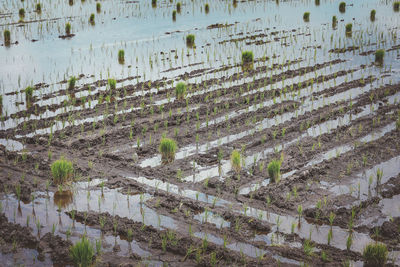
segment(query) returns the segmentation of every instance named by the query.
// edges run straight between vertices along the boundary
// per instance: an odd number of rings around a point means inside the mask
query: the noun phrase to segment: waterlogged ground
[[[101,1],[101,9],[96,11],[96,1],[43,0],[41,12],[36,12],[34,2],[5,0],[0,2],[0,31],[11,30],[10,45],[5,46],[2,34],[0,50],[0,90],[2,98],[0,130],[0,260],[7,266],[63,266],[74,265],[69,256],[69,247],[86,235],[96,248],[95,266],[192,266],[197,265],[296,266],[300,265],[321,266],[363,265],[362,250],[368,243],[379,241],[388,245],[388,265],[400,266],[400,132],[398,128],[400,92],[400,13],[394,10],[392,1],[373,0],[347,1],[345,13],[339,12],[339,1],[236,1],[212,1],[184,0],[175,20],[171,17],[177,1],[158,0],[155,7],[148,1]],[[50,164],[62,156],[74,162],[76,180],[60,188],[51,183]],[[163,135],[175,139],[179,147],[174,163],[162,166],[157,144]],[[280,183],[270,182],[266,166],[273,159],[282,159]],[[242,171],[236,174],[231,168],[230,155],[234,148],[242,152]],[[185,101],[175,99],[175,84],[183,80],[189,85]],[[243,68],[240,53],[251,49],[255,57],[253,66]],[[384,63],[378,67],[374,57],[376,49],[385,49]],[[31,105],[27,105],[24,90],[28,85],[35,88]],[[108,78],[117,79],[117,86],[109,100]],[[189,34],[196,35],[195,48],[187,47],[185,38]],[[75,88],[67,92],[67,81],[72,75],[78,78]],[[119,49],[125,50],[125,64],[118,63]],[[346,23],[354,24],[351,36],[345,34]],[[72,27],[70,36],[65,36],[65,25],[68,21]],[[303,21],[303,14],[310,11],[310,22]],[[88,22],[91,13],[96,15],[94,25]],[[371,21],[370,12],[376,9],[376,19]],[[25,16],[20,18],[18,11],[25,8]],[[337,16],[337,25],[332,25],[332,16]]]

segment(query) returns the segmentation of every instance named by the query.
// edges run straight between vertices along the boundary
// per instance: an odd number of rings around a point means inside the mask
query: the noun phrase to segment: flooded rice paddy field
[[[399,36],[400,14],[394,7],[394,2],[380,0],[346,1],[345,12],[339,10],[339,0],[225,1],[181,0],[181,11],[173,18],[178,2],[173,0],[144,1],[42,0],[40,13],[32,1],[3,0],[0,4],[0,62],[1,121],[0,127],[0,258],[5,266],[69,266],[75,264],[70,257],[70,247],[85,235],[95,248],[94,266],[245,266],[363,266],[363,249],[368,243],[381,242],[388,247],[388,266],[400,266],[400,40]],[[62,156],[74,163],[74,180],[60,186],[52,182],[51,164]],[[174,139],[178,146],[174,162],[163,165],[158,145],[164,136]],[[266,165],[274,159],[282,161],[280,182],[271,181]],[[176,98],[175,85],[182,81],[187,84],[186,99]],[[241,55],[246,49],[254,53],[254,64],[243,66]],[[234,171],[230,158],[234,149],[241,153],[240,168]],[[383,62],[375,62],[376,50],[385,50]],[[195,44],[189,47],[185,41],[188,34],[195,34]],[[32,96],[28,101],[25,88],[34,87]],[[76,77],[76,85],[69,89],[68,79]],[[11,31],[8,45],[3,35],[4,30]],[[116,88],[109,88],[108,79],[116,79]],[[345,32],[347,23],[353,24],[352,33]],[[125,51],[124,61],[118,59],[121,48]],[[303,12],[310,12],[309,21],[303,19]],[[67,22],[72,26],[69,35],[65,30]],[[374,8],[377,12],[374,20],[369,14]]]

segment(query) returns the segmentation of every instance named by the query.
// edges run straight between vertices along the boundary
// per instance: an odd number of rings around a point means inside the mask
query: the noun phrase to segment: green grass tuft
[[[124,49],[123,51],[122,49],[118,51],[118,61],[120,64],[124,64],[125,60],[125,56]]]
[[[177,145],[175,141],[171,139],[167,138],[162,138],[159,146],[159,150],[161,154],[162,158],[162,162],[163,164],[167,164],[173,162],[175,158],[175,154],[177,150]]]
[[[395,12],[398,12],[400,9],[400,2],[398,1],[397,1],[393,3],[393,8]]]
[[[111,91],[116,89],[116,80],[114,79],[108,79],[108,84],[109,88]]]
[[[381,267],[385,266],[387,259],[388,251],[386,245],[381,243],[371,243],[366,246],[363,251],[364,265],[366,267]]]
[[[4,43],[6,46],[10,45],[11,41],[11,34],[9,30],[4,30],[3,34],[4,38]]]
[[[186,36],[186,42],[187,46],[192,47],[194,46],[195,40],[195,35],[191,34],[190,34]]]
[[[309,22],[310,16],[310,12],[305,12],[303,15],[303,20],[307,22]]]
[[[183,82],[179,82],[176,86],[175,90],[176,96],[177,99],[180,100],[185,98],[187,87],[185,83]]]
[[[241,155],[239,151],[235,150],[233,150],[233,151],[230,158],[232,169],[238,174],[240,173],[241,169]]]
[[[62,184],[73,177],[73,174],[74,170],[72,162],[68,161],[62,157],[60,159],[52,163],[51,167],[51,171],[53,178],[54,183],[57,184]]]
[[[268,173],[271,180],[271,181],[278,182],[279,182],[280,178],[280,172],[281,162],[277,160],[272,160],[268,165],[267,170],[268,168]]]
[[[242,63],[244,64],[248,64],[253,63],[254,59],[254,56],[252,51],[245,51],[243,52],[242,53]]]
[[[343,13],[346,11],[346,3],[345,2],[341,2],[339,5],[339,10],[342,14]]]
[[[372,11],[371,9],[370,15],[370,19],[371,21],[375,21],[376,11],[374,8]]]
[[[88,267],[92,265],[94,254],[94,250],[93,246],[89,241],[89,240],[84,237],[82,237],[81,241],[76,242],[70,249],[70,254],[75,266],[84,267]]]
[[[384,60],[385,52],[385,50],[384,49],[380,49],[376,51],[375,54],[375,63],[382,65]]]
[[[77,80],[76,77],[72,76],[68,81],[68,90],[73,90],[75,88],[76,80]]]
[[[33,94],[34,88],[30,86],[28,86],[25,90],[25,95],[26,101],[27,103],[31,103],[32,101]]]

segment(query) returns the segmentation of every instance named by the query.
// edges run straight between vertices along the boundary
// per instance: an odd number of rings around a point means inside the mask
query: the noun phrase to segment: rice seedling
[[[125,54],[124,49],[123,51],[122,49],[118,51],[118,60],[119,64],[124,64],[125,60]]]
[[[30,106],[32,102],[33,98],[33,94],[34,88],[30,86],[28,86],[25,90],[25,97],[27,105]]]
[[[346,11],[346,3],[345,2],[341,2],[339,5],[339,10],[342,14],[343,13]]]
[[[89,23],[93,25],[95,24],[95,15],[96,14],[92,13],[89,18]]]
[[[271,180],[272,181],[278,183],[280,179],[280,173],[281,161],[277,160],[272,160],[268,165],[267,167],[269,176]]]
[[[241,162],[242,162],[241,157],[241,155],[239,151],[235,150],[233,150],[231,154],[230,160],[231,162],[232,169],[238,174],[240,173],[242,165]]]
[[[81,241],[76,242],[70,249],[70,254],[75,266],[86,267],[90,267],[92,264],[94,256],[94,251],[93,246],[87,238],[83,237],[82,237]]]
[[[68,21],[68,23],[66,23],[65,28],[65,32],[67,36],[70,35],[71,35],[71,25]]]
[[[375,53],[375,63],[378,65],[382,65],[384,60],[385,50],[383,49],[378,49]]]
[[[193,47],[195,42],[195,36],[196,35],[190,34],[186,36],[186,43],[188,47]]]
[[[393,3],[393,8],[395,12],[398,12],[400,9],[400,2],[398,1],[397,1]]]
[[[108,79],[108,85],[110,92],[114,91],[116,88],[116,80],[114,79]]]
[[[309,22],[310,16],[310,12],[305,12],[303,15],[303,19],[305,22]]]
[[[73,177],[74,170],[72,162],[68,161],[62,157],[60,159],[52,163],[51,167],[51,171],[53,178],[53,182],[56,184],[62,184],[64,183]]]
[[[210,9],[209,5],[207,2],[205,5],[205,12],[208,13],[209,13]]]
[[[335,28],[336,28],[337,24],[337,18],[338,17],[334,16],[332,18],[332,27]]]
[[[254,56],[252,51],[245,51],[243,52],[242,53],[242,64],[252,64],[254,60]]]
[[[349,23],[345,25],[345,29],[346,33],[347,36],[351,36],[352,32],[352,27],[353,27],[352,23]]]
[[[152,0],[152,6],[153,8],[157,7],[157,0]]]
[[[177,150],[177,145],[175,141],[171,139],[167,138],[162,138],[159,146],[159,150],[161,154],[162,158],[162,163],[164,164],[168,164],[173,162],[175,158],[175,154]]]
[[[76,79],[77,81],[76,77],[72,76],[68,81],[68,89],[69,91],[73,91],[75,89]]]
[[[366,267],[382,267],[386,265],[387,258],[388,254],[388,252],[387,248],[385,244],[376,242],[377,243],[372,243],[367,245],[364,249],[363,251],[364,265]]]
[[[320,0],[315,0],[315,5],[318,6],[320,5]]]
[[[4,30],[3,34],[4,40],[4,44],[5,46],[9,46],[11,42],[11,34],[9,30]]]
[[[176,96],[177,99],[179,100],[183,100],[185,98],[187,87],[185,83],[183,82],[179,82],[176,86],[175,90]]]
[[[97,2],[99,3],[96,3],[96,9],[97,13],[100,13],[101,11],[101,3]]]
[[[372,11],[371,9],[370,15],[370,19],[371,21],[375,21],[376,11],[374,8]]]
[[[174,10],[173,9],[172,16],[173,21],[176,21],[176,16],[177,12],[178,11]]]
[[[181,2],[178,2],[176,5],[176,9],[179,14],[181,11]]]
[[[26,9],[23,8],[19,9],[19,15],[22,20],[25,16],[25,10]]]
[[[42,8],[41,3],[37,3],[35,7],[35,11],[40,14],[42,10]]]

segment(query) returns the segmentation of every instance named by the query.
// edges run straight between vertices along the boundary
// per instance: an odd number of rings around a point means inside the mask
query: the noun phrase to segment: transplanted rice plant
[[[272,160],[268,165],[267,170],[268,168],[268,173],[271,180],[271,181],[278,182],[279,182],[280,178],[280,173],[281,161],[277,160]]]
[[[181,2],[178,2],[176,5],[176,9],[179,14],[181,11]]]
[[[3,97],[1,94],[0,96],[0,114],[2,114],[3,101]]]
[[[152,6],[154,9],[157,5],[157,0],[152,0]]]
[[[72,76],[68,81],[68,90],[73,90],[75,88],[76,80],[77,80],[76,77]]]
[[[66,35],[70,35],[71,33],[71,25],[68,21],[68,23],[66,23],[65,27],[65,31]]]
[[[22,9],[19,9],[19,14],[20,18],[24,18],[25,16],[25,12],[24,8],[20,8]]]
[[[186,36],[186,42],[187,46],[192,47],[194,46],[195,39],[195,35],[191,34],[190,34]]]
[[[303,15],[303,19],[305,22],[309,22],[310,14],[310,12],[305,12]]]
[[[30,86],[28,86],[25,90],[25,94],[26,102],[29,106],[31,104],[33,95],[34,88]]]
[[[374,8],[372,11],[371,9],[370,15],[370,19],[371,21],[375,21],[376,11]]]
[[[336,28],[337,24],[337,18],[338,17],[334,16],[332,18],[332,27],[335,28]]]
[[[184,99],[186,94],[187,87],[185,83],[183,82],[179,82],[176,86],[175,90],[176,96],[177,99],[180,100]]]
[[[11,42],[11,34],[9,30],[4,30],[3,34],[4,38],[4,44],[5,46],[9,46]]]
[[[232,169],[238,174],[239,174],[241,170],[241,155],[239,151],[235,150],[234,149],[232,153],[230,158]]]
[[[159,146],[159,150],[161,154],[162,158],[162,163],[164,164],[168,164],[173,162],[175,158],[175,154],[177,150],[177,145],[175,141],[171,139],[167,138],[162,138]]]
[[[375,54],[375,63],[379,65],[382,65],[384,60],[385,51],[384,49],[380,49],[376,51]]]
[[[343,13],[346,11],[346,3],[345,2],[341,2],[339,5],[339,10],[342,14]]]
[[[393,7],[394,11],[397,12],[400,10],[400,2],[399,1],[395,1],[397,2],[394,2]]]
[[[91,266],[93,261],[94,255],[94,250],[93,246],[86,237],[82,237],[81,241],[76,242],[70,249],[70,254],[75,266],[83,267],[87,267]]]
[[[243,52],[242,53],[242,63],[245,64],[249,64],[253,63],[254,59],[254,56],[252,51],[245,51]]]
[[[37,13],[41,13],[42,7],[41,8],[41,3],[37,3],[35,9],[35,10]]]
[[[364,248],[363,252],[364,264],[365,267],[381,267],[385,266],[387,259],[388,251],[386,245],[382,243],[371,243],[373,244],[369,244]]]
[[[346,24],[345,28],[346,34],[347,36],[351,36],[352,32],[352,25],[353,27],[352,23],[347,23],[349,24]]]
[[[72,178],[74,170],[72,162],[68,161],[62,157],[60,159],[52,163],[51,167],[51,171],[53,178],[53,182],[56,184],[64,184],[64,183]]]
[[[209,13],[210,9],[209,5],[207,2],[205,5],[205,12],[208,13]]]
[[[120,64],[124,64],[125,60],[125,56],[124,49],[123,51],[122,49],[118,51],[118,61]]]
[[[93,25],[95,24],[95,15],[96,14],[92,13],[89,18],[89,23]]]
[[[108,84],[110,92],[111,91],[116,89],[116,80],[114,79],[108,79]]]
[[[172,15],[173,22],[174,21],[176,21],[176,12],[177,14],[176,10],[173,10]]]
[[[97,13],[100,13],[101,11],[101,3],[97,3],[96,5],[96,9]]]

